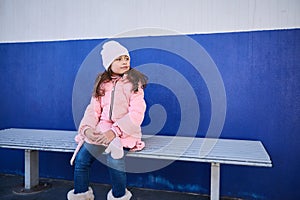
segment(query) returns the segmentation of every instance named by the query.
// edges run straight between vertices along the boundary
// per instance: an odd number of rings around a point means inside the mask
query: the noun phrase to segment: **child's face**
[[[130,68],[130,58],[126,55],[122,55],[124,56],[121,56],[115,59],[111,65],[111,69],[113,73],[121,75],[128,71]]]

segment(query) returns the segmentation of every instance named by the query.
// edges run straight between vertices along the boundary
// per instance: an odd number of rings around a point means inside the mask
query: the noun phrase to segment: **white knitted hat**
[[[119,43],[115,41],[107,41],[102,47],[101,53],[102,57],[102,61],[103,65],[105,68],[107,70],[114,60],[118,57],[124,55],[126,55],[130,57],[129,54],[128,50],[123,46]]]

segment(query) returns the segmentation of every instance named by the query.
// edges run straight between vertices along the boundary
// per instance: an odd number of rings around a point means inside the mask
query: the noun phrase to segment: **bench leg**
[[[39,152],[34,150],[25,150],[25,189],[31,189],[39,184]]]
[[[210,199],[213,200],[219,200],[220,183],[220,163],[211,163],[211,192],[210,196],[211,195]]]

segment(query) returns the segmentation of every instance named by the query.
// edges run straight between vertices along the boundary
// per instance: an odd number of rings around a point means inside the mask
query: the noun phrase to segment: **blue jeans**
[[[85,143],[84,144],[79,151],[77,155],[75,160],[74,179],[74,194],[81,193],[88,191],[89,183],[89,178],[90,170],[91,166],[96,159],[100,159],[103,155],[104,149],[106,148],[102,146]],[[114,197],[118,198],[124,196],[126,191],[126,183],[125,160],[125,156],[120,159],[113,159],[109,153],[104,156],[107,156],[106,160],[111,181],[112,187],[112,193]]]

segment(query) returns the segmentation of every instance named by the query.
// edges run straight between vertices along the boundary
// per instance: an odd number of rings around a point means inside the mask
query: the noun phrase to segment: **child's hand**
[[[111,130],[109,130],[103,133],[101,133],[98,135],[97,136],[96,142],[100,144],[108,145],[116,136],[114,132]]]
[[[98,139],[98,135],[100,134],[96,134],[91,130],[93,129],[88,128],[90,129],[85,130],[84,134],[88,139],[92,141],[96,141]]]

